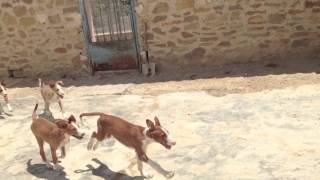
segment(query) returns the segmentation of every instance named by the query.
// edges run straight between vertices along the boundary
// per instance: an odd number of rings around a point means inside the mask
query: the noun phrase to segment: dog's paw
[[[7,104],[7,107],[10,112],[14,111],[13,110],[10,104]]]
[[[174,171],[170,171],[164,176],[169,179],[173,177],[175,175]]]
[[[92,150],[93,145],[94,144],[89,142],[87,146],[87,150],[89,151]]]
[[[88,151],[92,150],[94,143],[94,138],[90,138],[90,140],[87,145],[87,150],[90,150]]]
[[[50,162],[46,161],[45,163],[47,168],[52,169],[53,169],[53,166]]]
[[[149,179],[153,178],[153,174],[151,174],[147,172],[143,172],[143,175],[145,179]]]
[[[54,170],[59,171],[63,170],[63,167],[62,166],[58,164],[54,164],[53,168]]]
[[[93,148],[94,152],[97,148],[98,149],[100,142],[98,141],[94,144]]]

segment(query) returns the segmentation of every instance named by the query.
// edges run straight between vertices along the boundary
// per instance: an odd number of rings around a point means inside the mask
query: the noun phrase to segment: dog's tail
[[[99,112],[92,112],[90,113],[84,113],[80,114],[79,119],[80,117],[80,120],[83,124],[83,117],[86,116],[100,116],[100,117],[106,114]]]
[[[82,119],[82,117],[87,116],[102,116],[106,114],[99,112],[92,112],[90,113],[84,113],[80,114],[80,119]]]
[[[38,107],[38,102],[35,106],[35,107],[32,114],[32,119],[34,122],[37,118],[38,117],[36,112]]]

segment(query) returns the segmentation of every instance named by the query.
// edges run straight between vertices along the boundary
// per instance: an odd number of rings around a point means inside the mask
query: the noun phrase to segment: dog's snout
[[[176,145],[176,141],[174,141],[170,144],[175,145]]]

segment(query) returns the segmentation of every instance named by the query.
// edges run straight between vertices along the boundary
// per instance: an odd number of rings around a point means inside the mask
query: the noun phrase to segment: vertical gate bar
[[[93,2],[91,6],[91,11],[93,14],[93,19],[94,29],[93,27],[96,38],[96,41],[99,42],[100,42],[100,39],[98,37],[98,33],[97,26],[98,28],[97,21],[97,15],[95,10],[93,9],[96,4],[96,1],[91,1]]]
[[[136,58],[138,59],[136,59],[138,67],[139,67],[139,71],[141,72],[141,68],[140,55],[140,50],[138,37],[136,27],[136,21],[134,12],[136,11],[134,10],[135,4],[135,0],[130,0],[130,13],[131,25],[134,45],[136,52]]]
[[[127,40],[126,32],[126,28],[125,25],[124,20],[126,16],[126,14],[125,14],[127,10],[127,5],[123,5],[125,9],[125,10],[122,14],[122,21],[124,33],[124,40]]]
[[[118,33],[119,33],[118,29],[118,25],[116,11],[114,0],[113,0],[113,7],[114,13],[113,11],[114,17],[116,28],[116,32],[117,40],[119,40],[119,38]],[[118,0],[115,0],[116,1]]]
[[[101,0],[98,0],[99,2],[100,18],[102,27],[103,34],[102,32],[104,42],[106,42],[105,37],[104,25],[102,15],[101,4]]]
[[[119,0],[117,1],[116,2],[117,16],[118,18],[117,19],[119,27],[119,34],[120,32],[119,36],[120,34],[120,40],[122,40],[122,34],[121,19],[122,9],[122,5],[121,5]]]
[[[108,17],[107,19],[108,14],[106,13],[108,13],[107,8],[108,8],[106,3],[105,1],[101,1],[104,2],[104,7],[102,13],[103,11],[103,20],[105,29],[104,36],[106,40],[106,41],[110,41],[110,35],[108,35],[110,31],[110,29],[108,25]]]
[[[113,41],[114,37],[113,39],[114,33],[113,32],[112,21],[110,13],[111,15],[111,7],[110,0],[106,0],[108,1],[108,12],[107,10],[108,18],[108,24],[110,32],[109,33],[111,41]]]
[[[124,13],[125,13],[125,11],[122,15],[122,24],[123,28],[124,40],[127,40],[126,30],[126,26],[124,22],[125,17],[126,17]]]

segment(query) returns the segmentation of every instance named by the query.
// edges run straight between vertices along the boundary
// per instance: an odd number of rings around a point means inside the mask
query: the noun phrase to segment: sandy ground
[[[211,69],[205,72],[187,71],[181,74],[167,74],[161,73],[158,77],[148,78],[138,76],[136,72],[128,72],[113,74],[101,74],[95,77],[68,77],[64,79],[66,83],[66,92],[65,105],[67,113],[78,115],[83,112],[92,111],[99,111],[119,116],[137,124],[144,125],[146,118],[152,118],[157,115],[162,123],[176,139],[177,144],[170,152],[157,144],[151,145],[148,155],[166,169],[175,171],[174,180],[202,179],[320,179],[320,172],[320,110],[320,79],[318,62],[314,62],[309,68],[303,68],[295,63],[295,68],[290,68],[286,65],[264,64],[257,73],[258,65],[246,66],[242,69],[235,67]],[[0,179],[142,179],[136,169],[136,165],[129,167],[134,161],[134,152],[112,139],[104,141],[102,145],[97,151],[90,152],[85,149],[90,135],[96,127],[95,118],[88,118],[83,128],[88,135],[82,140],[72,139],[67,148],[67,157],[61,160],[61,164],[64,168],[63,172],[57,172],[47,169],[40,159],[37,144],[30,130],[31,114],[34,105],[37,101],[43,107],[37,88],[36,77],[27,79],[9,79],[9,92],[12,98],[12,105],[15,110],[12,116],[3,115],[0,119]],[[153,174],[155,180],[166,179],[146,165],[149,172]],[[52,109],[56,117],[61,116],[56,104]],[[46,155],[50,158],[50,151],[46,145]]]

